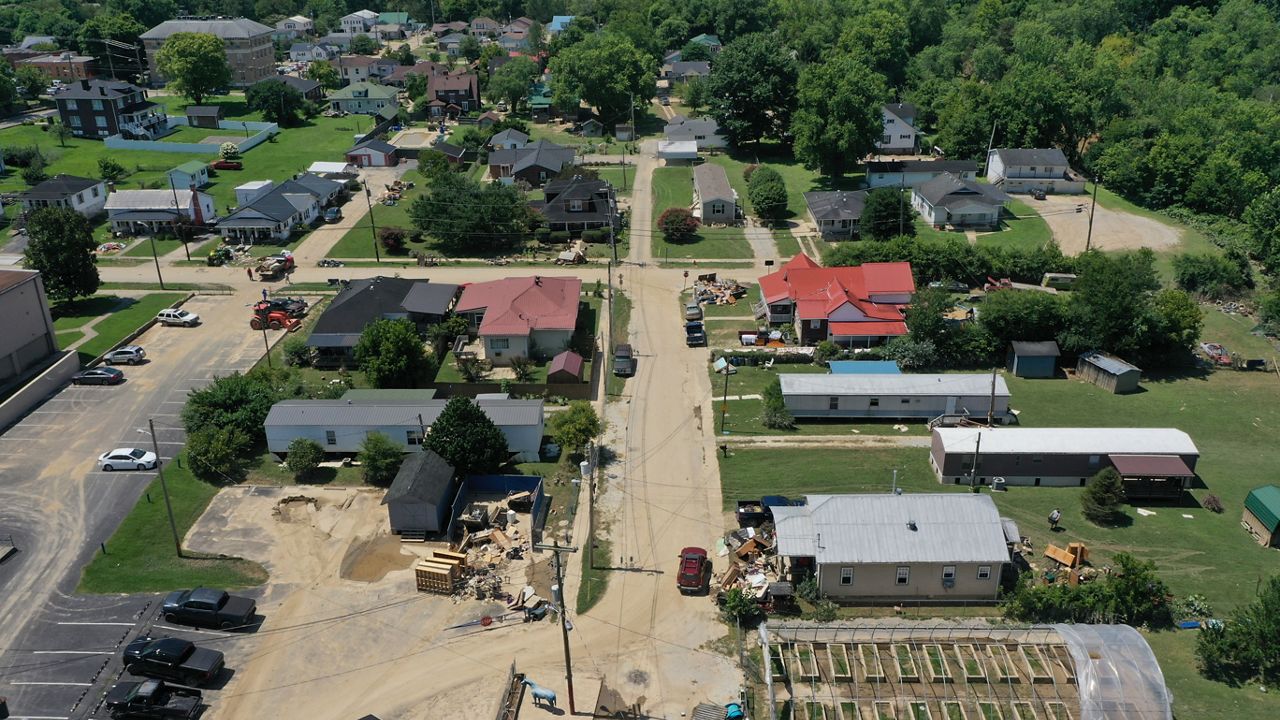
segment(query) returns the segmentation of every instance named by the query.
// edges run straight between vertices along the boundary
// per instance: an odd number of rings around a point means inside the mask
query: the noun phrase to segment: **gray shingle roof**
[[[222,39],[245,39],[273,33],[273,29],[256,21],[245,18],[211,18],[209,19],[176,19],[163,22],[142,34],[141,39],[164,40],[174,33],[183,32],[212,34]]]
[[[369,149],[378,152],[388,154],[394,154],[397,148],[389,143],[376,139],[371,139],[360,143],[347,151],[348,153],[362,149]]]
[[[994,187],[963,179],[949,173],[944,173],[922,184],[915,192],[928,201],[930,205],[947,207],[966,201],[976,200],[993,204],[1001,204],[1008,199],[1007,195]]]
[[[443,315],[449,310],[458,293],[458,286],[453,284],[422,282],[415,282],[402,300],[401,305],[408,312],[432,315]]]
[[[211,106],[190,105],[185,108],[184,112],[187,116],[210,117],[220,117],[224,112],[222,107],[217,105]]]
[[[102,183],[104,181],[63,174],[59,174],[36,185],[29,190],[18,195],[22,199],[61,199],[65,197],[85,190]]]
[[[57,96],[57,101],[88,99],[115,99],[144,90],[127,82],[95,79],[93,80],[84,80],[69,84],[66,90]]]
[[[307,341],[309,345],[316,347],[354,347],[362,331],[367,324],[388,314],[399,314],[410,310],[404,305],[417,285],[438,285],[446,290],[440,291],[455,295],[458,289],[458,285],[429,283],[429,281],[403,278],[376,277],[353,281],[338,294],[316,322]],[[434,312],[429,309],[422,312]]]
[[[542,140],[517,149],[496,151],[490,154],[489,165],[511,165],[514,173],[533,167],[543,168],[551,173],[557,173],[567,164],[572,164],[575,154],[574,149]]]
[[[1057,343],[1053,341],[1041,341],[1037,342],[1019,341],[1011,341],[1012,350],[1018,355],[1024,357],[1060,357],[1060,352]]]
[[[867,191],[819,191],[807,192],[803,194],[810,213],[818,220],[856,220],[860,219],[865,203]]]
[[[445,408],[448,400],[436,399],[427,401],[285,400],[273,405],[265,422],[265,426],[372,427],[399,427],[414,428],[419,426],[418,415],[422,417],[422,424],[430,426]],[[543,422],[543,399],[478,399],[476,404],[497,426],[536,426]]]
[[[722,166],[710,163],[705,163],[695,167],[693,171],[693,181],[695,190],[701,202],[705,203],[716,200],[736,201],[734,194],[726,173]]]
[[[992,151],[1000,157],[1005,166],[1067,166],[1067,160],[1063,152],[1057,148],[1029,149],[1018,149],[1000,148]]]
[[[810,495],[806,506],[773,508],[779,555],[813,557],[819,563],[1004,563],[1009,559],[1002,522],[994,503],[988,495],[964,493],[932,493],[928,494]]]
[[[448,501],[447,494],[452,487],[455,470],[450,464],[432,450],[426,449],[417,452],[406,454],[394,480],[382,500],[382,504],[403,500],[423,501],[437,504]]]
[[[527,134],[513,128],[508,128],[492,136],[489,142],[492,146],[511,144],[513,143],[522,146],[528,143],[529,137]]]
[[[904,103],[885,104],[884,109],[909,124],[914,124],[914,120],[917,114],[917,108],[912,104]]]

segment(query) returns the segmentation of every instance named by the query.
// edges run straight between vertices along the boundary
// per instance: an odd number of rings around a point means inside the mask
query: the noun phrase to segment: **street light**
[[[156,468],[160,481],[174,543],[176,555],[181,558],[183,556],[180,539],[177,530],[166,481],[163,474],[159,447],[153,420],[148,418],[149,430],[137,429],[138,434],[147,434],[151,436],[156,459]]]

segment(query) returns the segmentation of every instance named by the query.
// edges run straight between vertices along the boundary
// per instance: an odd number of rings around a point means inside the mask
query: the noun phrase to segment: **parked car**
[[[152,452],[136,448],[118,448],[98,456],[100,469],[109,472],[118,469],[134,469],[141,470],[154,469],[157,462],[157,456]]]
[[[1213,364],[1228,366],[1232,364],[1230,353],[1223,345],[1217,343],[1205,342],[1200,344],[1200,349]]]
[[[156,321],[163,325],[180,325],[186,327],[191,327],[199,323],[200,319],[198,315],[187,310],[171,308],[160,311],[156,317]]]
[[[333,223],[340,221],[343,217],[341,209],[337,207],[331,207],[326,210],[324,214],[324,219],[326,222]]]
[[[619,344],[615,346],[613,360],[613,372],[615,376],[622,377],[630,377],[634,375],[636,371],[636,363],[632,349],[629,344]]]
[[[686,339],[686,345],[690,347],[705,346],[707,343],[707,337],[703,323],[700,321],[689,321],[685,323]]]
[[[682,594],[696,594],[706,591],[709,585],[710,573],[710,563],[705,549],[691,546],[683,549],[679,556],[679,567],[677,575],[677,586]]]
[[[292,253],[288,251],[283,252],[271,255],[263,258],[263,262],[276,262],[281,263],[286,271],[294,268],[296,263]]]
[[[145,351],[142,347],[134,345],[127,345],[109,352],[104,355],[104,362],[111,364],[122,364],[135,365],[142,362],[146,357]]]
[[[202,703],[202,695],[200,691],[189,688],[167,685],[161,680],[145,680],[140,682],[120,682],[113,685],[104,698],[104,705],[114,718],[137,718],[163,720],[174,718],[194,718],[199,714]]]
[[[243,163],[240,161],[220,159],[212,163],[211,167],[216,170],[243,170]]]
[[[256,612],[256,603],[251,599],[230,595],[224,591],[200,587],[192,590],[176,591],[170,593],[162,603],[161,614],[167,622],[226,629],[247,626],[251,623]]]
[[[967,292],[971,289],[964,283],[952,280],[934,281],[929,283],[928,287],[932,289],[943,289],[949,292],[956,293],[962,293]]]
[[[660,104],[663,106],[670,106],[670,97],[665,95],[660,97]]]
[[[205,684],[214,679],[224,666],[224,656],[222,652],[196,646],[190,641],[178,638],[140,636],[131,641],[124,650],[123,663],[127,671],[137,675],[175,681],[182,684],[197,686]]]
[[[697,301],[691,301],[685,305],[684,312],[684,317],[686,321],[703,320],[703,310]]]
[[[71,378],[71,384],[76,385],[115,385],[124,381],[124,373],[118,369],[111,367],[97,367],[76,372]]]

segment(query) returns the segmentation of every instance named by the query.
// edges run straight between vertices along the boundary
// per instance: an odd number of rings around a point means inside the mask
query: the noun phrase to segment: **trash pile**
[[[522,573],[533,543],[530,534],[516,525],[531,527],[532,493],[526,491],[512,494],[506,498],[472,502],[459,514],[458,523],[462,530],[462,539],[447,550],[435,550],[430,558],[419,562],[416,569],[418,591],[450,595],[454,601],[496,599],[511,603],[512,597],[506,589],[511,583],[511,576]]]
[[[97,246],[96,250],[98,253],[105,254],[119,252],[125,248],[125,244],[117,241],[110,241]]]
[[[694,299],[702,304],[719,305],[734,305],[747,294],[747,289],[732,279],[718,280],[715,273],[699,275],[693,287]]]
[[[717,602],[722,601],[728,591],[736,588],[753,598],[768,612],[775,611],[779,606],[793,602],[794,590],[792,583],[780,580],[781,564],[776,555],[776,546],[772,524],[766,523],[756,527],[748,526],[739,528],[727,534],[717,541],[716,555],[727,560],[726,570],[717,575]]]

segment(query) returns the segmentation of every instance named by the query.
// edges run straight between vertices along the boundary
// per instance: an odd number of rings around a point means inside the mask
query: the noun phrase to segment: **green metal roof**
[[[394,99],[397,93],[397,88],[364,82],[357,82],[332,92],[329,96],[328,100],[359,99]],[[366,95],[357,97],[356,92],[364,91]]]
[[[192,175],[199,173],[207,166],[202,162],[193,160],[181,164],[172,169]]]
[[[1270,532],[1275,532],[1280,523],[1280,486],[1272,485],[1267,485],[1256,488],[1250,492],[1245,501],[1245,506]]]

